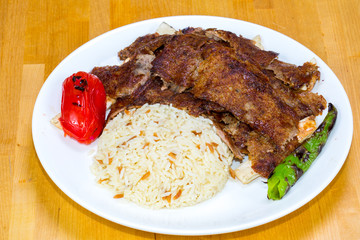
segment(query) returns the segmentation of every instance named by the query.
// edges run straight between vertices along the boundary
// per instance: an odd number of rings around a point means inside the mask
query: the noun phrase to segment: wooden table
[[[359,125],[360,117],[359,94],[360,58],[360,2],[356,0],[308,0],[296,1],[274,0],[240,0],[236,1],[224,0],[191,1],[185,0],[172,1],[150,0],[125,0],[121,1],[95,0],[70,1],[0,0],[0,49],[1,109],[0,126],[1,130],[0,201],[0,236],[4,239],[184,239],[191,238],[164,235],[145,232],[122,226],[104,219],[84,209],[65,195],[52,181],[43,169],[35,152],[31,131],[31,120],[34,103],[40,89],[47,77],[60,61],[78,47],[89,40],[109,30],[142,20],[158,17],[176,15],[214,15],[234,18],[252,22],[271,28],[287,35],[305,45],[326,62],[339,78],[349,96],[354,116],[354,135],[351,149],[345,164],[340,172],[328,187],[314,199],[298,210],[280,219],[264,225],[247,230],[227,234],[201,237],[206,239],[360,239],[360,166],[358,159],[360,147]]]

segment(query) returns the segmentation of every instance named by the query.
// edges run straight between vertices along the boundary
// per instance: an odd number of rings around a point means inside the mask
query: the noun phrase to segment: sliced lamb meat
[[[247,60],[256,65],[260,65],[261,68],[265,68],[274,72],[277,78],[283,81],[287,85],[296,90],[309,91],[313,88],[315,82],[319,80],[320,74],[316,65],[309,62],[304,63],[302,66],[298,66],[280,61],[275,58],[279,55],[277,53],[270,51],[264,51],[257,47],[252,40],[247,39],[227,31],[212,29],[206,30],[206,35],[215,39],[219,39],[229,43],[231,47],[235,49],[237,55],[240,59],[245,61]]]
[[[162,51],[156,57],[153,62],[153,67],[152,71],[163,80],[165,84],[172,84],[180,87],[179,92],[184,91],[184,90],[193,86],[191,75],[192,75],[199,65],[202,60],[203,62],[201,47],[209,41],[208,37],[203,36],[199,36],[191,34],[186,34],[184,35],[178,35],[174,36],[172,40],[168,42]]]
[[[205,115],[210,119],[216,124],[217,128],[223,132],[222,135],[226,136],[221,138],[223,138],[224,142],[228,141],[229,143],[227,144],[238,159],[243,159],[238,157],[248,153],[246,144],[248,140],[249,134],[251,130],[249,126],[237,120],[231,113],[227,112],[217,112],[213,111]]]
[[[127,108],[135,107],[139,107],[145,104],[153,104],[157,103],[170,105],[170,104],[177,108],[187,111],[190,114],[196,117],[207,113],[213,110],[220,111],[225,111],[225,109],[218,105],[218,104],[196,98],[192,94],[188,92],[180,93],[175,93],[168,89],[162,90],[162,82],[157,79],[153,79],[148,82],[144,90],[140,94],[136,94],[122,98],[117,99],[116,103],[113,104],[110,111],[109,118],[114,117],[119,111],[122,111]]]
[[[155,34],[150,34],[143,36],[137,38],[131,45],[120,51],[119,51],[118,55],[120,59],[121,60],[125,60],[129,58],[133,58],[135,56],[139,54],[151,54],[155,52],[157,50],[162,48],[173,36],[171,35],[161,35],[157,33],[153,33]]]
[[[287,156],[293,151],[294,151],[299,144],[296,138],[291,140],[282,148],[274,144],[265,137],[261,135],[254,131],[252,131],[249,135],[247,144],[247,148],[249,152],[248,157],[251,162],[253,170],[257,173],[266,178],[268,178],[271,173],[278,164]]]
[[[206,100],[217,103],[232,113],[241,121],[249,125],[259,132],[266,135],[277,144],[283,145],[297,134],[297,125],[300,118],[310,115],[312,109],[300,101],[294,94],[284,93],[278,96],[281,91],[274,90],[268,77],[261,72],[257,66],[248,61],[242,61],[238,59],[239,52],[255,59],[267,56],[267,63],[262,61],[261,65],[268,64],[276,56],[271,52],[262,51],[251,42],[243,39],[233,34],[222,31],[208,30],[206,34],[213,33],[227,39],[230,44],[239,47],[229,47],[225,44],[205,36],[200,29],[188,29],[183,31],[183,35],[177,35],[167,43],[162,51],[156,57],[153,62],[153,73],[161,78],[165,86],[176,92],[182,92],[188,89],[197,97]]]
[[[296,90],[303,91],[310,91],[313,87],[316,81],[320,80],[320,73],[318,70],[318,66],[309,62],[304,63],[302,66],[297,66],[293,64],[286,63],[278,60],[274,60],[271,64],[266,67],[266,69],[271,70],[275,73],[276,77],[292,88]]]
[[[253,41],[237,35],[231,32],[227,31],[213,29],[209,29],[205,31],[207,36],[216,40],[221,40],[229,44],[235,51],[238,58],[244,61],[249,61],[253,64],[260,65],[260,67],[265,67],[269,65],[278,55],[278,53],[262,50],[255,45]]]
[[[309,92],[303,92],[298,94],[297,93],[297,97],[302,103],[307,105],[311,110],[313,114],[313,116],[317,116],[322,113],[322,111],[326,108],[327,104],[327,103],[324,97],[315,93]],[[308,116],[303,116],[306,117]]]
[[[227,126],[220,122],[217,122],[213,120],[213,122],[216,128],[216,133],[229,148],[232,152],[234,154],[234,158],[241,160],[242,160],[246,152],[244,146],[235,140],[237,139],[233,138],[237,136],[235,135],[233,136],[227,132],[226,133],[225,127]],[[211,115],[207,116],[211,119]]]
[[[284,85],[282,81],[276,78],[273,72],[268,70],[263,70],[263,73],[268,76],[271,85],[275,92],[275,95],[282,99],[287,105],[294,109],[298,116],[302,119],[312,115],[315,116],[319,115],[326,107],[327,103],[323,96],[317,94],[309,91],[304,92],[294,91],[291,87]]]
[[[281,146],[297,135],[297,124],[300,119],[294,110],[274,94],[274,91],[269,83],[268,78],[255,67],[247,62],[241,62],[231,56],[215,53],[202,62],[198,69],[198,78],[195,85],[191,90],[195,97],[203,99],[217,103],[226,109],[242,122],[247,124],[258,132],[267,136],[274,142]]]
[[[126,62],[119,66],[96,67],[90,72],[99,77],[103,84],[107,95],[108,96],[114,99],[127,96],[132,94],[137,89],[143,85],[147,82],[151,75],[150,71],[152,67],[152,62],[155,57],[154,55],[145,54],[141,54],[136,56],[130,61]]]

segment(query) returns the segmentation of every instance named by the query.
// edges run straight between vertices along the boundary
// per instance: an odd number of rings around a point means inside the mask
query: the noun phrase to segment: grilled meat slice
[[[277,145],[282,146],[297,134],[297,124],[300,119],[295,111],[274,94],[274,91],[269,82],[268,78],[254,66],[247,62],[241,62],[231,56],[215,52],[201,63],[198,69],[198,78],[194,86],[191,90],[195,97],[203,99],[217,103],[232,113],[235,117],[260,133],[266,135]]]
[[[248,157],[251,162],[252,168],[255,172],[266,178],[268,178],[271,173],[278,164],[299,145],[299,144],[296,138],[291,139],[290,141],[286,143],[286,147],[282,148],[274,144],[265,137],[261,135],[255,131],[252,131],[249,135],[247,143],[247,148],[249,152]]]
[[[131,60],[126,62],[119,66],[96,67],[90,72],[97,76],[102,82],[104,86],[107,96],[108,96],[114,99],[130,95],[143,85],[149,80],[151,75],[150,71],[152,66],[152,62],[155,57],[154,55],[145,54],[141,54],[136,56]]]
[[[202,61],[203,61],[201,47],[210,40],[205,36],[201,36],[190,34],[186,34],[184,35],[177,35],[172,38],[164,48],[156,57],[153,62],[153,68],[152,70],[156,76],[158,76],[163,80],[165,84],[172,84],[180,87],[179,92],[184,91],[184,90],[193,86],[193,82],[191,81],[193,72],[194,72]]]
[[[192,94],[188,92],[180,93],[176,93],[168,89],[162,90],[162,82],[156,78],[149,81],[146,85],[145,89],[140,94],[136,94],[122,98],[117,99],[116,103],[113,104],[108,118],[112,118],[116,116],[118,112],[122,111],[127,108],[139,107],[145,104],[153,104],[157,103],[170,105],[170,104],[177,108],[187,111],[190,114],[196,117],[207,113],[211,111],[211,110],[215,110],[220,112],[225,110],[224,108],[215,103],[208,101],[195,98]]]
[[[183,35],[177,35],[166,44],[164,48],[153,61],[153,72],[163,80],[165,86],[176,92],[182,92],[187,89],[193,93],[196,97],[218,103],[232,113],[240,120],[261,133],[266,135],[277,144],[283,145],[297,134],[296,125],[301,118],[311,115],[316,115],[323,110],[325,105],[321,100],[316,107],[309,106],[310,100],[305,103],[298,98],[296,94],[280,84],[273,72],[269,71],[273,76],[271,82],[268,76],[260,71],[259,64],[255,65],[248,61],[243,61],[238,58],[242,54],[244,59],[251,59],[258,62],[258,58],[268,59],[260,64],[265,65],[273,61],[276,54],[260,50],[249,40],[247,41],[233,34],[215,30],[187,29],[182,31]],[[216,34],[228,40],[231,44],[214,38],[208,39],[209,33]],[[321,99],[313,95],[313,100]],[[266,114],[258,114],[260,110]],[[212,98],[207,94],[211,92]]]
[[[276,78],[274,73],[271,71],[263,69],[263,73],[268,76],[270,84],[274,90],[276,95],[289,106],[294,109],[297,115],[302,119],[312,115],[315,116],[319,115],[326,107],[326,101],[323,96],[317,94],[309,91],[304,92],[294,91],[291,87],[284,85],[282,81]]]
[[[239,140],[235,138],[239,135],[232,135],[230,134],[225,130],[226,126],[224,123],[213,120],[213,122],[216,128],[216,133],[229,148],[232,152],[234,154],[234,158],[241,160],[242,160],[244,156],[247,152],[244,147],[242,143],[243,142],[236,141]],[[209,115],[208,116],[211,120],[211,115]]]
[[[307,105],[311,110],[313,114],[313,116],[317,116],[322,113],[322,111],[326,108],[327,102],[323,96],[315,93],[309,92],[304,92],[297,94],[297,97],[302,103]],[[303,116],[306,117],[308,116]]]
[[[206,32],[203,28],[197,27],[198,28],[190,27],[186,27],[188,28],[181,29],[179,32],[183,34],[193,34],[195,35],[206,36],[205,33]]]
[[[235,50],[236,55],[240,60],[252,62],[251,63],[257,65],[261,67],[265,67],[269,65],[278,55],[278,53],[262,50],[255,45],[253,41],[237,35],[231,32],[222,30],[212,29],[207,29],[205,34],[210,38],[213,38],[217,40],[221,40],[229,44],[230,47]]]
[[[235,51],[237,57],[244,61],[249,61],[261,67],[265,67],[269,65],[279,54],[271,51],[266,51],[261,49],[255,45],[254,41],[235,34],[231,32],[222,30],[214,29],[210,29],[194,28],[189,27],[180,31],[184,34],[190,34],[200,36],[205,36],[209,38],[210,43],[212,39],[216,41],[222,45],[230,48]]]
[[[218,131],[218,134],[227,144],[234,154],[238,159],[242,159],[242,155],[248,154],[247,147],[246,145],[249,137],[250,130],[249,126],[237,120],[231,113],[227,112],[217,112],[213,111],[206,114],[206,118],[207,117],[212,120],[217,127]]]
[[[301,91],[310,91],[313,87],[316,81],[320,80],[320,73],[316,65],[309,62],[304,63],[302,66],[298,66],[280,61],[279,60],[275,60],[265,68],[271,70],[275,73],[276,77],[281,80],[287,85],[296,90]]]
[[[173,38],[173,35],[161,35],[157,33],[153,33],[155,34],[148,34],[144,36],[138,37],[131,45],[120,51],[119,51],[118,55],[120,59],[121,60],[125,60],[129,58],[133,58],[135,56],[139,54],[151,54],[151,55],[159,49],[161,49],[167,42]]]

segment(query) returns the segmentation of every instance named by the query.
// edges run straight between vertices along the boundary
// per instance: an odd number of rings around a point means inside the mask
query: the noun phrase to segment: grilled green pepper
[[[268,198],[270,199],[277,200],[281,199],[303,174],[303,173],[307,171],[313,162],[319,154],[322,148],[325,144],[328,138],[329,134],[333,127],[335,123],[337,116],[337,111],[333,104],[329,103],[328,106],[328,112],[324,120],[312,135],[305,141],[291,154],[285,158],[283,162],[276,167],[273,172],[268,179],[267,183],[268,185]]]

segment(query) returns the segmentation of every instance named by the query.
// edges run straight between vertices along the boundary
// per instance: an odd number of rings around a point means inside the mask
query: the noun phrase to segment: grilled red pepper
[[[65,135],[68,135],[81,143],[88,144],[92,142],[101,134],[105,124],[106,104],[106,94],[102,82],[94,75],[84,72],[78,72],[65,79],[62,90],[61,116],[59,120],[63,128]]]

